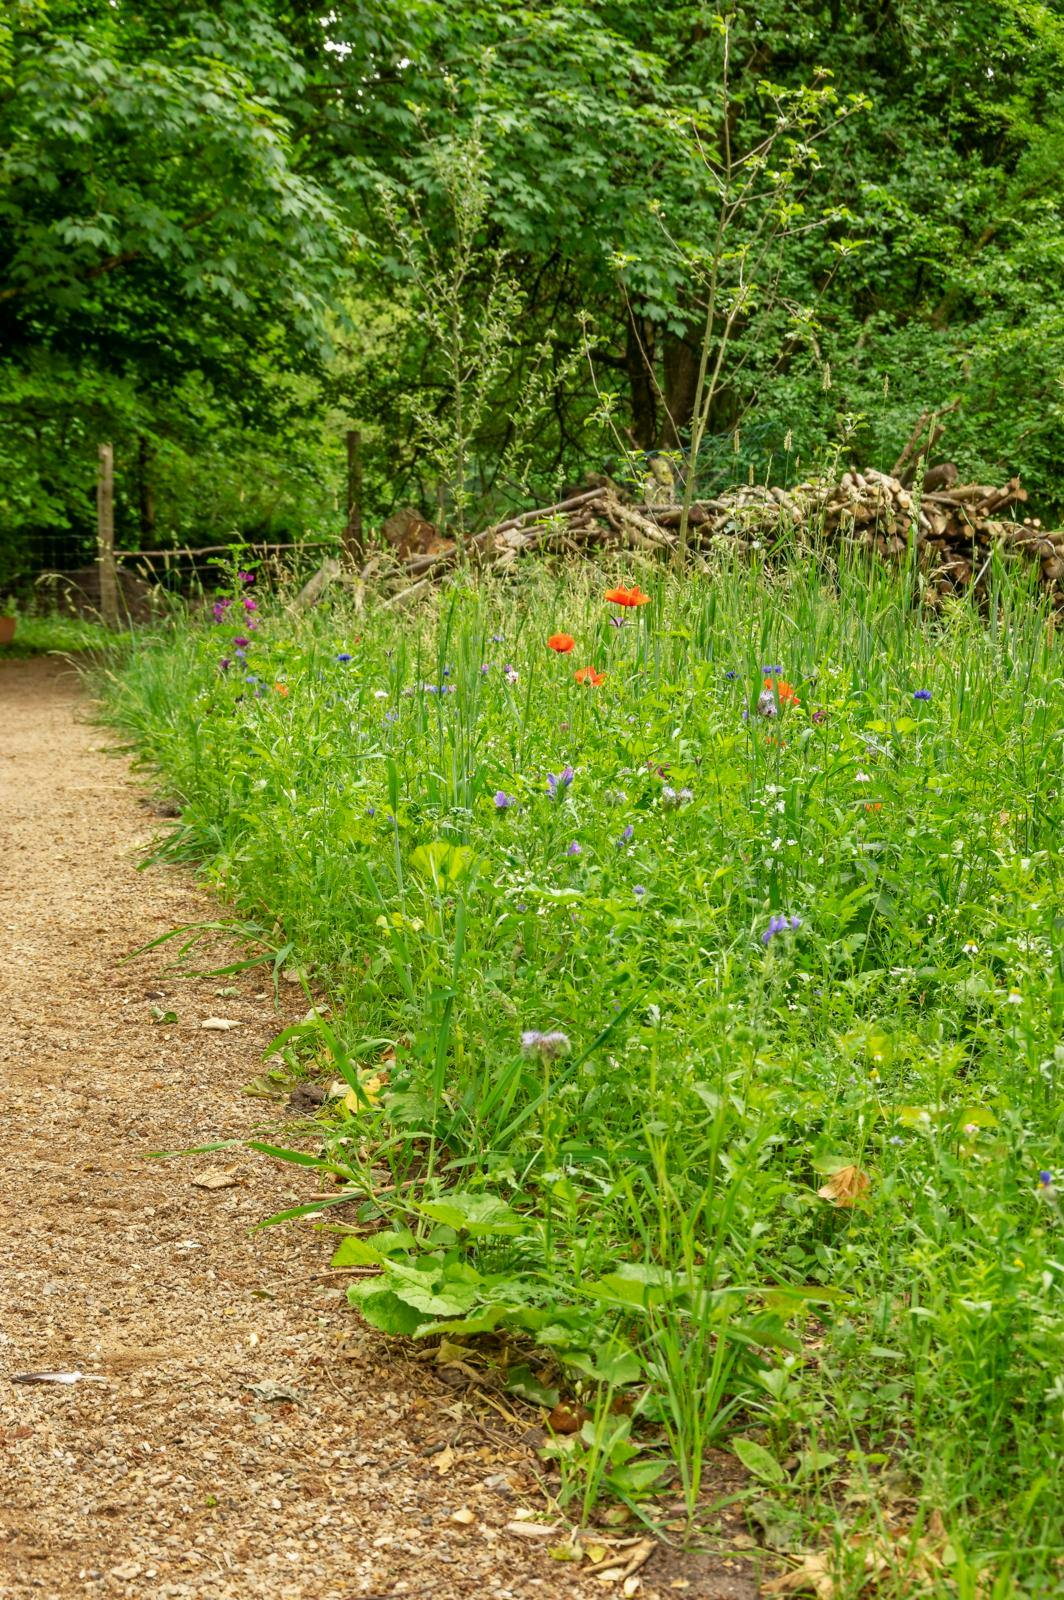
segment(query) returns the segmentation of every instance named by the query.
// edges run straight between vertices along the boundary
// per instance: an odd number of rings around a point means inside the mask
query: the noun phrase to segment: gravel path
[[[735,1563],[682,1566],[659,1549],[633,1582],[609,1584],[552,1560],[541,1542],[506,1531],[526,1508],[540,1514],[532,1453],[480,1403],[359,1326],[327,1268],[328,1244],[308,1226],[247,1232],[258,1219],[314,1193],[303,1172],[241,1151],[158,1163],[147,1154],[239,1135],[282,1109],[242,1095],[267,1040],[297,1013],[278,1017],[258,975],[181,981],[166,973],[166,948],[120,965],[126,953],[178,925],[218,915],[185,870],[136,864],[159,823],[86,713],[73,673],[51,660],[0,664],[0,1072],[3,1084],[0,1287],[0,1597],[144,1596],[204,1600],[352,1600],[377,1596],[532,1597],[685,1593],[689,1600],[756,1593]],[[76,1369],[101,1380],[67,1386],[13,1384],[15,1373]],[[204,1190],[193,1179],[232,1167],[235,1186]],[[240,1022],[231,1032],[203,1032],[200,1021],[217,1014]],[[178,1012],[177,1025],[154,1024],[151,1007]]]

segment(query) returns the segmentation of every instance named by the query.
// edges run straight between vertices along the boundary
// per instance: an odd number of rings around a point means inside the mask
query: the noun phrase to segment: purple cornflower
[[[547,785],[551,798],[557,798],[559,792],[563,792],[572,784],[575,774],[573,767],[567,764],[559,774],[547,773]]]
[[[508,809],[516,805],[516,798],[501,789],[494,794],[494,804],[497,810],[503,810]]]
[[[796,931],[801,925],[801,918],[797,917],[788,918],[784,915],[773,915],[766,930],[762,933],[761,938],[762,943],[768,946],[774,937],[786,931]]]
[[[226,610],[230,607],[232,602],[229,598],[220,598],[214,602],[212,609],[216,621],[220,622],[224,620]]]
[[[246,612],[250,614],[257,610],[257,602],[252,598],[245,596],[242,601],[243,606]]]
[[[521,1038],[521,1047],[524,1054],[549,1059],[568,1054],[571,1049],[570,1040],[565,1033],[558,1031],[543,1032],[536,1030],[523,1031]]]
[[[246,650],[251,641],[248,637],[242,635],[234,637],[233,643],[236,650]]]
[[[230,659],[231,658],[221,657],[219,663],[220,670],[224,672],[228,670],[231,664]]]
[[[582,852],[582,848],[578,842],[574,840],[567,847],[565,853],[566,857],[578,857]]]
[[[626,624],[626,619],[618,615],[609,617],[609,624],[615,628],[623,628]]]
[[[506,680],[511,684],[517,682],[519,676],[518,672],[511,664],[507,663],[503,669],[503,674]]]
[[[913,692],[913,699],[924,701],[929,701],[931,698],[931,691],[927,689],[919,689]]]
[[[480,671],[482,675],[486,675],[490,670],[490,664],[481,664]]]
[[[812,713],[812,721],[819,724],[826,721],[828,714],[826,709],[819,708]]]

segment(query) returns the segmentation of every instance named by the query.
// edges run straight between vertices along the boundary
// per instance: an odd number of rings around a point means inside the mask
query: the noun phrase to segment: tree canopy
[[[228,0],[211,6],[146,0],[17,0],[0,27],[0,529],[9,543],[40,530],[89,528],[95,443],[116,442],[122,536],[168,538],[339,526],[344,427],[363,430],[368,515],[385,515],[397,502],[482,516],[594,470],[689,442],[709,276],[730,307],[732,344],[698,458],[704,480],[768,472],[781,481],[837,454],[889,467],[921,410],[955,405],[946,442],[963,472],[986,479],[1018,470],[1047,514],[1061,505],[1062,240],[1064,7],[1016,0],[737,3],[727,16],[714,5],[593,0],[590,4],[340,2],[326,12],[297,0]],[[745,152],[760,186],[718,235],[725,152]],[[485,376],[471,428],[462,389],[476,371]],[[446,330],[439,307],[460,304],[462,328]],[[455,427],[465,441],[457,455],[440,444]]]

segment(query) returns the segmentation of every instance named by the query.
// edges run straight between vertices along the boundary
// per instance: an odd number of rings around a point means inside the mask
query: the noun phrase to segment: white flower
[[[978,955],[979,947],[974,941],[969,941],[963,945],[963,953],[970,956]]]
[[[1017,991],[1010,991],[1007,997],[1007,1004],[1020,1005],[1023,1003],[1023,996]]]
[[[389,698],[389,694],[387,690],[381,689],[373,691],[373,697],[378,700],[385,700]]]
[[[870,775],[859,770],[855,773],[855,782],[862,783],[868,783],[872,781]]]

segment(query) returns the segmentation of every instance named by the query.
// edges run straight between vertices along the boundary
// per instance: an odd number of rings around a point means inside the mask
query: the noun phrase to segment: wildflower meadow
[[[1064,896],[1061,891],[1064,680],[1052,623],[1021,579],[926,614],[896,574],[822,566],[813,557],[774,573],[726,560],[700,577],[583,566],[451,582],[406,609],[336,603],[298,617],[245,570],[201,617],[143,635],[106,684],[109,711],[182,814],[157,853],[196,862],[233,907],[250,959],[302,976],[317,1008],[276,1040],[269,1070],[320,1079],[332,1093],[319,1117],[296,1125],[265,1107],[260,1149],[319,1171],[323,1195],[275,1222],[330,1232],[335,1265],[352,1267],[351,1310],[386,1335],[486,1352],[508,1395],[575,1420],[549,1434],[543,1457],[559,1506],[576,1521],[611,1503],[693,1538],[712,1515],[715,1451],[737,1456],[749,1478],[742,1502],[760,1541],[834,1547],[843,1575],[831,1594],[861,1593],[870,1540],[901,1504],[908,1529],[876,1593],[1052,1594],[1064,1583],[1061,1475],[1064,1468],[1064,1120]],[[934,1576],[919,1562],[937,1528]]]

